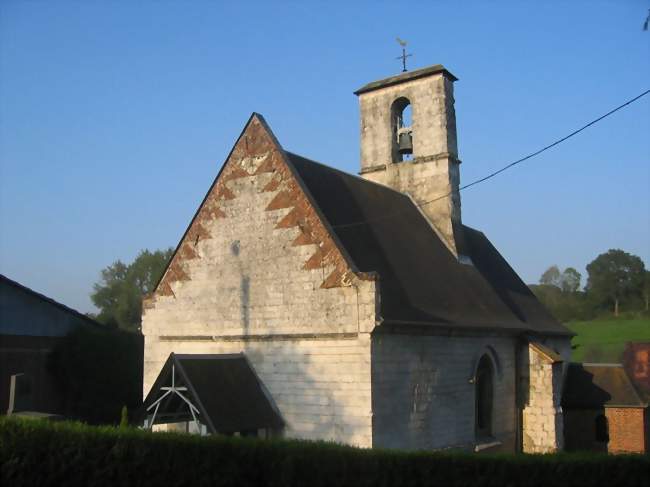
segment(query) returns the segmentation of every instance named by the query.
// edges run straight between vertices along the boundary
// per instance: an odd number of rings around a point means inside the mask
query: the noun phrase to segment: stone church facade
[[[330,440],[359,446],[416,449],[460,448],[464,449],[545,452],[563,448],[561,394],[571,334],[550,316],[482,233],[462,225],[458,187],[460,182],[453,94],[454,75],[438,65],[372,83],[357,91],[361,108],[361,177],[353,176],[284,150],[262,117],[253,113],[185,232],[161,281],[144,303],[142,329],[145,339],[144,391],[149,412],[164,407],[162,370],[167,370],[170,356],[223,358],[242,353],[283,425],[270,427],[222,410],[205,396],[227,390],[211,387],[205,372],[203,386],[182,389],[200,416],[233,414],[229,431],[212,427],[213,432],[234,433],[252,428],[287,437]],[[231,402],[246,408],[245,399],[233,384]],[[237,382],[234,375],[218,383]]]

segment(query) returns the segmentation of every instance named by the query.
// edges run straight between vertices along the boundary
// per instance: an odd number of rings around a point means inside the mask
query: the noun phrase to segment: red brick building
[[[573,450],[606,451],[612,453],[644,453],[648,451],[648,404],[631,381],[622,364],[582,364],[574,363],[569,365],[563,398],[565,449]]]

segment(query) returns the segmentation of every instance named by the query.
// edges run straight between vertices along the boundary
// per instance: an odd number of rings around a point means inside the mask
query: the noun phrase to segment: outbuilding
[[[578,450],[601,451],[613,453],[644,453],[648,451],[648,405],[638,392],[621,364],[613,364],[571,363],[568,369],[566,384],[562,402],[565,422],[565,446],[567,450]]]

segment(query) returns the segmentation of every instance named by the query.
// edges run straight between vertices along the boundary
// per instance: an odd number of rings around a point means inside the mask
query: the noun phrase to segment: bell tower
[[[409,194],[418,205],[450,249],[458,257],[463,254],[462,247],[461,217],[459,187],[460,178],[453,90],[453,82],[458,79],[440,64],[369,83],[356,91],[360,104],[361,134],[361,177],[388,186],[396,190]]]

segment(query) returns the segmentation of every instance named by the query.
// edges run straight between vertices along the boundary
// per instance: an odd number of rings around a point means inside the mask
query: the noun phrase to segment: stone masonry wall
[[[410,101],[412,110],[413,150],[413,158],[428,157],[446,154],[457,157],[456,123],[452,82],[442,74],[438,74],[363,93],[359,97],[361,115],[361,157],[362,171],[376,166],[392,164],[392,146],[391,107],[396,98],[405,97]]]
[[[354,272],[311,205],[310,200],[284,161],[282,152],[263,122],[254,115],[240,138],[183,239],[155,293],[144,302],[142,331],[145,336],[144,394],[147,393],[169,353],[228,353],[245,351],[278,405],[287,424],[286,435],[309,438],[324,438],[370,446],[370,344],[368,335],[375,325],[376,304],[374,277]]]
[[[372,447],[372,426],[370,376],[369,334],[365,333],[353,338],[246,341],[241,340],[227,341],[165,341],[156,336],[147,337],[145,348],[145,391],[149,388],[170,352],[204,354],[245,353],[274,400],[286,424],[283,434],[287,437],[316,440],[323,439],[364,447]]]
[[[438,336],[375,334],[372,341],[373,446],[380,447],[414,449],[432,449],[454,447],[470,449],[476,444],[475,429],[475,386],[471,381],[481,355],[488,353],[495,365],[493,414],[493,435],[505,451],[514,451],[516,423],[515,392],[515,339],[510,337],[488,336]]]
[[[532,345],[527,345],[522,354],[522,362],[523,384],[527,384],[525,404],[523,411],[523,451],[529,453],[544,453],[563,449],[563,421],[561,405],[561,398],[563,382],[563,362],[552,362],[537,351]]]

